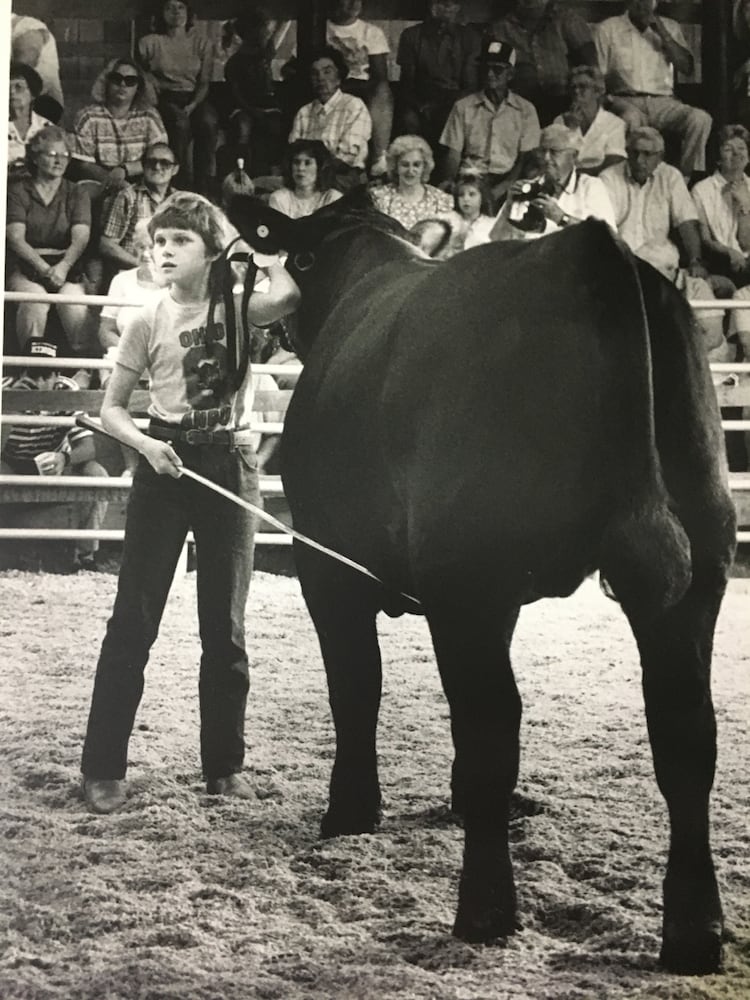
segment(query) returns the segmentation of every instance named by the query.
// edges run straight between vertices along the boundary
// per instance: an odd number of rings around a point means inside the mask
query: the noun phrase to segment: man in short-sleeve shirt
[[[697,171],[705,170],[705,147],[712,125],[711,116],[703,110],[687,105],[674,98],[674,69],[688,76],[693,73],[694,61],[679,24],[670,18],[660,17],[656,12],[659,0],[628,0],[625,14],[605,19],[598,25],[595,35],[596,48],[600,67],[606,78],[611,110],[622,116],[629,128],[651,125],[661,131],[676,133],[681,139],[680,168],[687,181]]]
[[[515,62],[515,52],[512,47],[498,42],[489,42],[484,49],[480,65],[480,75],[483,82],[483,90],[461,99],[454,104],[439,141],[446,149],[443,165],[444,179],[454,180],[462,163],[471,166],[487,174],[496,201],[503,196],[520,173],[524,154],[538,147],[540,133],[538,116],[532,104],[509,89]]]

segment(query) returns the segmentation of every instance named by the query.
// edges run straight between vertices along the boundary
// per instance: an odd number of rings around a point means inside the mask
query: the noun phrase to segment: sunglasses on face
[[[113,84],[129,87],[136,87],[139,81],[139,77],[134,74],[130,74],[124,75],[117,72],[113,72],[108,75],[109,82]]]
[[[147,168],[154,169],[168,169],[175,165],[175,161],[170,159],[154,158],[149,157],[144,160],[144,164]]]

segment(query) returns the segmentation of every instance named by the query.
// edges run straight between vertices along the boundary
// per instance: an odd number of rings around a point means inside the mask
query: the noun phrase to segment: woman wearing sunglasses
[[[92,86],[93,103],[83,108],[76,117],[74,127],[73,176],[77,179],[89,179],[99,181],[110,192],[143,177],[142,159],[146,148],[154,143],[167,141],[167,134],[159,112],[152,106],[153,98],[142,71],[130,59],[111,60]]]

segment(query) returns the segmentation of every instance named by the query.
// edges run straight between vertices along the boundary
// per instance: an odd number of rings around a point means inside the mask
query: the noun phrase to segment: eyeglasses
[[[176,164],[172,159],[154,158],[149,157],[144,160],[144,166],[153,169],[168,169]]]
[[[42,150],[39,154],[49,158],[57,161],[61,161],[70,159],[71,154],[66,151],[61,152],[59,151],[52,151]]]
[[[127,87],[133,87],[137,86],[139,82],[139,78],[137,75],[133,74],[124,75],[116,72],[112,72],[107,76],[110,83]]]

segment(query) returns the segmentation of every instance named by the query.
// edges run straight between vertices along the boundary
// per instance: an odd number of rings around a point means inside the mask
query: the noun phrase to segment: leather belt
[[[162,424],[151,422],[148,429],[149,435],[155,438],[172,442],[179,441],[195,446],[215,445],[233,450],[239,446],[251,444],[255,435],[253,431],[249,428],[234,429],[220,428],[214,430],[193,428],[186,429],[175,425]]]

